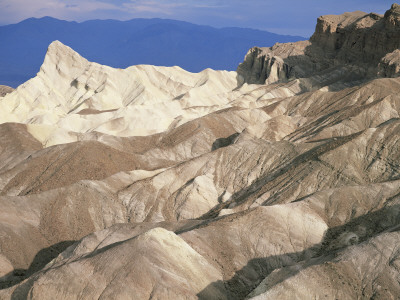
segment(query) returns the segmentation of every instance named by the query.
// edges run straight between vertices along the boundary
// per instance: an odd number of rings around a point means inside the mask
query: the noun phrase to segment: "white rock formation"
[[[89,62],[71,49],[57,41],[50,45],[43,64],[37,76],[19,87],[14,93],[8,95],[0,101],[0,122],[15,122],[29,124],[28,129],[32,134],[47,145],[68,142],[68,131],[83,133],[94,131],[120,136],[147,135],[164,131],[173,124],[174,126],[216,110],[232,100],[225,95],[236,87],[236,72],[214,71],[209,69],[197,74],[192,74],[178,67],[133,66],[124,70],[112,68]]]
[[[59,42],[51,44],[39,75],[0,99],[0,299],[373,299],[398,299],[400,295],[399,227],[400,223],[400,81],[398,75],[398,45],[399,6],[395,5],[383,16],[359,12],[320,17],[312,41],[276,45],[269,49],[253,48],[236,73],[207,70],[195,75],[176,67],[136,66],[119,70],[89,62]],[[376,53],[371,45],[380,45]]]

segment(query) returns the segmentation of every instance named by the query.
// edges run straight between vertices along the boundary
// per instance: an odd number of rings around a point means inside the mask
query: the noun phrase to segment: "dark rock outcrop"
[[[2,85],[0,85],[0,97],[2,97],[9,93],[11,93],[14,89],[10,87]]]
[[[400,52],[396,49],[400,48],[400,8],[399,4],[393,4],[391,8],[383,15],[372,13],[368,14],[360,11],[338,15],[326,15],[318,18],[315,32],[309,41],[283,44],[278,44],[268,48],[252,48],[246,56],[244,62],[238,66],[238,84],[248,83],[255,84],[282,82],[299,78],[311,77],[306,87],[318,88],[335,83],[354,81],[367,78],[382,77],[396,77],[399,72]],[[332,76],[332,71],[337,72],[336,76]],[[329,71],[329,79],[325,74]]]

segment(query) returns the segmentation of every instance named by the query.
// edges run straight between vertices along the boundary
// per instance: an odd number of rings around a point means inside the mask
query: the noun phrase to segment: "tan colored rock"
[[[399,76],[400,68],[400,50],[396,48],[396,50],[390,53],[389,53],[382,58],[380,63],[379,66],[379,71],[378,75],[382,76],[383,77],[397,77]]]
[[[384,16],[359,12],[319,17],[315,34],[310,41],[275,45],[270,48],[252,48],[236,73],[207,70],[195,75],[178,68],[136,66],[120,71],[90,62],[59,42],[52,43],[39,75],[0,100],[0,294],[0,299],[260,299],[358,298],[395,299],[400,298],[398,233],[400,222],[400,79],[398,75],[398,6],[394,5]]]
[[[11,93],[14,89],[10,87],[2,85],[0,85],[0,97],[3,97],[9,93]]]
[[[304,84],[304,89],[318,88],[336,83],[342,85],[346,82],[350,82],[375,77],[377,73],[385,77],[392,77],[397,76],[397,62],[393,59],[394,53],[389,57],[385,56],[400,47],[399,41],[400,34],[398,5],[394,4],[383,16],[375,13],[368,14],[360,11],[338,15],[328,15],[319,17],[317,23],[315,32],[308,41],[284,44],[277,44],[269,48],[260,48],[256,47],[250,50],[244,61],[238,68],[238,83],[255,83],[259,84],[277,82],[283,82],[294,79],[308,77]],[[338,76],[332,76],[335,70]],[[385,67],[388,63],[392,67]]]

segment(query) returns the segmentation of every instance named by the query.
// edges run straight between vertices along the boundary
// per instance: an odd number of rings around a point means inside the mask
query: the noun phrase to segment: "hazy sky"
[[[0,0],[0,25],[15,23],[27,18],[34,17],[52,16],[59,19],[81,21],[92,19],[113,19],[126,20],[134,18],[151,18],[155,17],[182,20],[198,24],[210,25],[216,27],[244,27],[261,29],[283,34],[300,35],[307,37],[311,35],[314,30],[317,16],[328,14],[340,14],[347,11],[361,10],[367,12],[384,13],[394,1],[380,0],[283,0],[279,1],[265,0],[153,0],[146,1],[142,0]]]

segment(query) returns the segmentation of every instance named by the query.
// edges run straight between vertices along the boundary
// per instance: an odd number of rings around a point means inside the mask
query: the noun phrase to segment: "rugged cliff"
[[[360,11],[338,15],[329,15],[318,18],[315,32],[308,41],[284,44],[277,44],[269,48],[252,48],[246,56],[244,62],[237,68],[239,84],[248,83],[254,83],[258,84],[280,82],[285,82],[299,78],[312,78],[312,80],[306,80],[309,84],[305,84],[304,88],[318,88],[335,83],[342,84],[358,83],[358,81],[373,78],[377,76],[384,77],[393,77],[398,76],[399,68],[399,54],[397,50],[400,46],[400,6],[394,3],[391,8],[383,15],[372,13],[368,14]],[[331,75],[336,72],[336,76]]]
[[[0,99],[0,299],[375,299],[400,299],[400,291],[400,78],[396,77],[399,50],[393,48],[397,44],[398,6],[394,5],[384,16],[358,12],[319,18],[316,32],[310,41],[276,45],[271,48],[253,48],[237,73],[208,70],[198,73],[191,73],[175,67],[134,66],[123,70],[92,63],[60,42],[52,43],[37,76]],[[384,43],[376,52],[370,38]],[[242,84],[236,85],[237,74]]]

